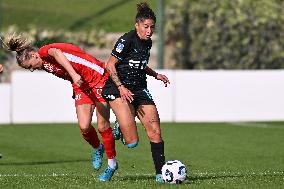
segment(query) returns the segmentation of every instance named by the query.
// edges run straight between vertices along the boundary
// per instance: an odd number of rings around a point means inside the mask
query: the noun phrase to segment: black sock
[[[150,142],[151,146],[151,149],[153,161],[155,166],[156,174],[161,174],[161,170],[163,165],[165,164],[164,147],[164,142],[162,141],[159,143]]]

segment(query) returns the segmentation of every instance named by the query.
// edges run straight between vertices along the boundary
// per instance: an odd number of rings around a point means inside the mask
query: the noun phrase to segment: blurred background
[[[173,85],[166,91],[161,84],[149,79],[149,86],[161,110],[160,115],[163,121],[233,121],[284,120],[284,105],[281,101],[284,93],[281,89],[284,81],[283,73],[284,61],[284,16],[283,12],[284,0],[237,0],[233,1],[207,0],[180,0],[176,1],[164,0],[147,0],[149,4],[156,13],[158,19],[151,52],[151,58],[149,66],[168,75]],[[38,47],[51,42],[69,42],[78,45],[102,61],[107,61],[114,43],[121,35],[134,28],[134,20],[136,13],[136,4],[140,2],[136,0],[67,0],[24,0],[0,0],[0,36],[5,39],[9,34],[20,33],[26,36]],[[31,107],[31,104],[21,104],[24,99],[22,91],[32,91],[24,93],[29,97],[36,96],[34,90],[38,89],[38,83],[30,84],[30,88],[23,88],[25,78],[35,74],[18,72],[19,68],[16,63],[14,54],[7,51],[2,47],[0,51],[0,63],[4,65],[5,69],[4,73],[0,75],[3,91],[1,100],[3,112],[7,112],[7,108],[3,104],[11,101],[8,110],[11,112],[7,114],[10,121],[14,119],[15,112],[18,108],[13,106]],[[51,76],[47,76],[46,82],[47,87]],[[19,94],[22,95],[20,99],[16,100]],[[54,83],[61,83],[57,79]],[[72,89],[67,88],[68,93]]]

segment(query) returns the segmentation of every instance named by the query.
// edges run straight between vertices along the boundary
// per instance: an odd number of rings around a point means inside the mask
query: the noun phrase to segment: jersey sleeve
[[[129,52],[131,39],[126,35],[123,35],[123,36],[119,38],[114,47],[112,51],[111,55],[115,57],[121,61],[126,57],[128,52]]]
[[[48,51],[50,48],[50,46],[48,45],[46,45],[44,46],[40,48],[39,48],[38,52],[41,58],[50,56],[48,55]]]

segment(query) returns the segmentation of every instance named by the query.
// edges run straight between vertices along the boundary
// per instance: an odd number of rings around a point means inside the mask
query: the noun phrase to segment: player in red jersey
[[[105,149],[108,159],[108,165],[104,172],[99,176],[99,180],[104,181],[109,181],[117,168],[118,168],[116,158],[115,144],[109,120],[110,114],[110,108],[107,102],[101,97],[101,91],[108,76],[103,63],[74,45],[66,43],[54,43],[46,45],[38,49],[30,45],[25,38],[18,36],[11,36],[6,45],[9,50],[17,52],[16,58],[19,65],[20,66],[31,71],[38,70],[43,70],[65,80],[69,80],[72,84],[78,121],[81,133],[84,139],[95,149],[92,158],[94,169],[99,170],[102,164],[102,157]],[[91,126],[92,116],[96,106],[96,112],[98,129],[102,137],[102,145],[100,142],[96,131],[92,125]]]

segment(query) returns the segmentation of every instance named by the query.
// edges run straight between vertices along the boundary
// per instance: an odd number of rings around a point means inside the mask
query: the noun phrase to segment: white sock
[[[117,162],[115,158],[111,159],[108,159],[108,166],[113,169],[115,169],[117,165]]]

